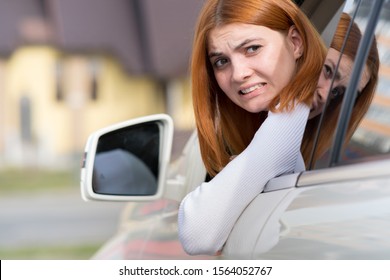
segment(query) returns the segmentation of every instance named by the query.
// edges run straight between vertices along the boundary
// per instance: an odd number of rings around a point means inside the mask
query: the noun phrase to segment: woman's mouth
[[[262,84],[259,84],[252,86],[251,87],[240,90],[239,92],[241,95],[245,95],[254,91],[261,88],[266,84],[264,83],[260,83]]]

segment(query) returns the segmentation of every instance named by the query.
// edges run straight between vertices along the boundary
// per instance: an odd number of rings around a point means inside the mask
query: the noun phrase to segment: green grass
[[[18,249],[0,249],[0,259],[5,260],[83,260],[90,259],[97,251],[101,246],[101,244],[90,244],[88,245],[71,246],[45,247],[38,247],[36,248],[30,247]]]
[[[0,195],[27,194],[53,192],[72,189],[79,186],[79,175],[78,171],[69,170],[61,171],[34,169],[6,169],[0,171]],[[26,247],[15,249],[8,249],[0,248],[0,259],[19,260],[53,260],[57,259],[62,260],[80,260],[89,259],[95,254],[102,244],[80,244],[82,245],[66,246]]]
[[[79,185],[80,179],[78,171],[71,170],[59,171],[36,169],[2,169],[0,172],[0,195],[5,195],[9,196],[21,194],[45,193],[73,189]],[[81,260],[90,259],[103,244],[81,244],[70,246],[58,246],[30,247],[32,246],[14,249],[10,249],[0,248],[0,259],[17,260]]]
[[[42,191],[63,189],[76,186],[79,184],[79,175],[77,172],[69,170],[63,171],[58,171],[35,169],[6,169],[4,170],[0,170],[0,193],[21,192],[35,192]]]

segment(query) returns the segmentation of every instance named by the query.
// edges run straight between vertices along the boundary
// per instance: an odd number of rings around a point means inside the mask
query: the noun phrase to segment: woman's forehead
[[[233,49],[239,47],[244,41],[249,39],[268,40],[274,38],[278,32],[264,26],[251,24],[237,23],[229,23],[231,24],[220,25],[214,28],[209,32],[207,40],[207,48],[210,50],[218,50],[219,47],[226,45]]]

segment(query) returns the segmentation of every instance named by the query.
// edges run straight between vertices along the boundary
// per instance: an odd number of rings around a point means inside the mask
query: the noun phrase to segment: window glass
[[[376,62],[379,67],[377,85],[367,112],[364,116],[362,120],[358,125],[356,130],[353,134],[350,141],[343,151],[341,162],[343,164],[358,160],[367,160],[371,157],[389,155],[390,151],[390,8],[388,0],[384,5],[380,14],[380,18],[376,27],[375,33],[380,65]],[[365,25],[367,21],[367,17],[361,15],[356,18],[357,24]],[[368,58],[367,65],[374,66],[373,62]],[[349,124],[352,125],[353,119]]]
[[[318,107],[316,116],[311,113],[307,125],[302,149],[304,154],[310,152],[311,154],[311,160],[309,163],[309,169],[327,167],[330,161],[330,149],[333,143],[334,134],[339,116],[340,110],[344,96],[343,92],[348,84],[350,68],[343,66],[342,55],[346,48],[352,46],[357,50],[358,41],[352,44],[352,40],[356,41],[361,38],[355,36],[351,39],[349,38],[351,33],[350,27],[360,8],[361,7],[357,1],[349,0],[346,4],[337,26],[325,60],[323,69],[317,84],[317,89],[314,95],[313,107]],[[317,134],[315,139],[310,139],[313,133]],[[360,32],[360,26],[357,31]],[[310,140],[305,143],[306,139]]]
[[[367,24],[367,19],[373,6],[373,2],[368,0],[348,0],[345,6],[325,61],[323,72],[320,77],[315,95],[325,97],[326,102],[321,115],[309,119],[308,126],[317,125],[319,132],[314,142],[314,146],[312,150],[312,159],[308,169],[316,169],[330,166],[332,159],[330,157],[334,143],[335,133],[338,123],[339,116],[346,90],[354,85],[354,81],[349,82],[351,76],[360,41],[364,34]],[[367,131],[363,130],[363,124],[373,127],[368,121],[370,116],[382,115],[375,118],[375,123],[384,126],[390,117],[386,110],[372,109],[379,106],[376,98],[372,99],[375,93],[372,81],[379,80],[370,76],[370,71],[361,71],[361,77],[357,86],[357,91],[353,97],[354,107],[351,114],[351,120],[346,131],[346,138],[345,143],[350,142],[350,144],[345,144],[342,157],[343,162],[360,157],[373,154],[372,148],[377,146],[374,141],[380,141],[377,132],[369,131],[371,137],[367,137]],[[371,68],[379,67],[379,59],[376,50],[381,49],[384,55],[386,49],[379,43],[381,38],[378,34],[378,48],[372,45],[368,60],[372,62]],[[390,94],[381,96],[389,102]],[[382,88],[386,91],[386,85],[378,85],[377,89]],[[383,26],[384,22],[381,21],[378,27]],[[390,62],[390,50],[387,58]],[[374,74],[379,72],[375,69]],[[381,73],[384,71],[381,66]],[[386,83],[390,83],[390,78]]]

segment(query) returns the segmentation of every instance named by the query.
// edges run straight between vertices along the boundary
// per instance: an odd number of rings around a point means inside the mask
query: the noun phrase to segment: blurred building
[[[93,131],[113,123],[140,116],[158,113],[168,113],[174,118],[176,129],[190,129],[194,127],[188,77],[188,62],[195,20],[203,1],[181,0],[113,0],[0,0],[0,166],[11,165],[19,166],[28,165],[44,167],[62,167],[74,163],[83,149],[88,135]]]

